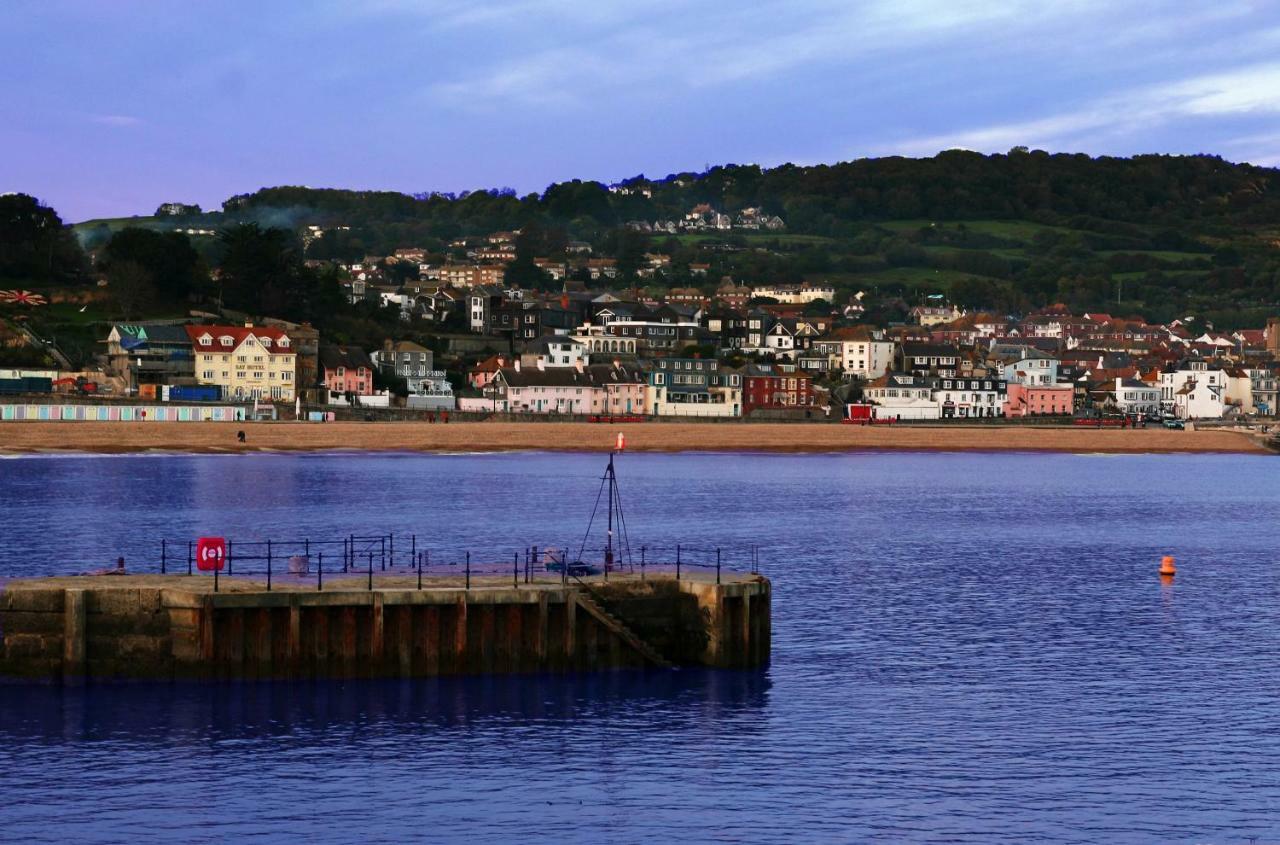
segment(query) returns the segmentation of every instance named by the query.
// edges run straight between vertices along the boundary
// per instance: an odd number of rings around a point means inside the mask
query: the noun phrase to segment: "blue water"
[[[764,671],[221,686],[116,685],[73,689],[0,685],[0,839],[17,842],[259,841],[681,841],[1245,843],[1280,840],[1280,463],[1271,457],[885,454],[782,456],[635,454],[618,465],[632,533],[660,543],[697,535],[728,544],[758,542],[774,588],[772,665]],[[159,536],[412,531],[439,544],[490,546],[580,535],[598,483],[599,456],[525,454],[498,456],[270,456],[22,458],[0,461],[0,576],[80,569],[112,560],[121,549],[141,561]],[[1154,570],[1165,552],[1178,557],[1178,583],[1162,587]]]

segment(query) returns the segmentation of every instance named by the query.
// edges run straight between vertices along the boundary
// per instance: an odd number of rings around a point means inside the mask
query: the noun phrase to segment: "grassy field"
[[[1209,255],[1201,253],[1155,250],[1099,250],[1096,254],[1102,257],[1117,255],[1140,255],[1152,257],[1162,261],[1175,262],[1198,260],[1204,261],[1209,259]]]
[[[1062,233],[1070,233],[1076,231],[1068,228],[1045,225],[1027,221],[983,220],[967,221],[953,221],[904,220],[879,223],[880,227],[893,232],[913,232],[932,225],[954,230],[963,225],[969,232],[1025,242],[1030,242],[1035,235],[1044,231],[1054,231]]]
[[[776,242],[783,245],[828,245],[836,243],[835,239],[824,236],[770,232],[744,232],[737,229],[731,232],[715,233],[687,233],[671,236],[663,235],[654,235],[655,240],[661,240],[667,237],[673,237],[683,244],[694,245],[701,243],[724,243],[730,239],[744,238],[749,244],[761,245],[767,243]]]

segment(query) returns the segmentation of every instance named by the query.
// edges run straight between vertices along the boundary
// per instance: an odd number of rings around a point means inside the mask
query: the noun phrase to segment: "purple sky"
[[[815,163],[886,154],[928,155],[951,146],[998,152],[1017,145],[1100,154],[1208,152],[1259,164],[1280,165],[1280,8],[1275,1],[1015,0],[792,0],[734,4],[573,0],[316,0],[308,3],[226,0],[5,0],[0,13],[0,190],[29,192],[52,204],[66,220],[149,213],[162,201],[197,202],[210,209],[232,194],[282,184],[423,191],[510,186],[523,193],[572,177],[613,181],[643,172],[651,177],[717,163]]]

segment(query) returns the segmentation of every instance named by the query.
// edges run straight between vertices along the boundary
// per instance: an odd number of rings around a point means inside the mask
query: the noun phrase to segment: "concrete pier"
[[[225,578],[216,594],[209,578],[176,576],[81,577],[14,581],[0,595],[0,676],[73,682],[114,679],[222,679],[408,677],[454,674],[592,671],[683,666],[751,668],[768,664],[770,649],[770,583],[760,575],[736,576],[721,583],[665,577],[594,579],[584,584],[474,585],[469,589],[430,583],[420,590],[383,578],[370,591],[354,579],[326,583],[324,592],[284,583],[267,592],[264,585]]]

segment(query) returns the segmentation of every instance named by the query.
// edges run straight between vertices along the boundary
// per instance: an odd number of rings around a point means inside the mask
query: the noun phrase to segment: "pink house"
[[[1074,388],[1071,384],[1049,385],[1027,385],[1010,381],[1007,386],[1007,396],[1004,405],[1004,413],[1006,417],[1017,417],[1047,415],[1070,415],[1073,411]]]
[[[358,347],[324,346],[320,351],[323,383],[333,396],[341,396],[348,393],[360,396],[374,395],[373,363],[365,352]]]
[[[482,390],[491,382],[498,371],[509,364],[504,355],[494,355],[480,362],[468,371],[468,381],[472,387]]]

